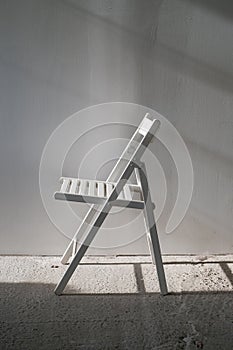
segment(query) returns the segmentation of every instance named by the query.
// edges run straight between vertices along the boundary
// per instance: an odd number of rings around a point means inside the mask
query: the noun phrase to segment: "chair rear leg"
[[[150,236],[149,245],[150,250],[151,248],[152,254],[152,259],[154,259],[156,265],[159,282],[161,293],[164,295],[168,294],[168,292],[165,274],[161,255],[161,251],[159,241],[157,230],[154,217],[153,208],[153,204],[151,200],[150,192],[148,186],[146,170],[143,163],[139,169],[139,173],[141,185],[145,206],[144,212],[147,229]]]

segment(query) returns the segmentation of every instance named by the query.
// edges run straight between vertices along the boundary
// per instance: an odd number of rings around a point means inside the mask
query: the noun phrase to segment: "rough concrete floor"
[[[150,257],[86,257],[75,273],[65,291],[66,295],[59,297],[54,295],[53,289],[67,267],[60,265],[58,257],[29,257],[1,256],[0,261],[0,349],[28,350],[73,349],[91,350],[106,349],[130,349],[134,350],[149,349],[167,350],[178,349],[233,350],[233,256],[187,257],[164,256],[164,260],[170,295],[164,297],[160,296],[155,268],[150,262]]]

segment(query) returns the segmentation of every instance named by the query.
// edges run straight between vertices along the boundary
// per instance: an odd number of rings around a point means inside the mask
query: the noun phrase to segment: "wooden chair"
[[[160,122],[152,117],[147,113],[140,124],[105,182],[103,181],[61,177],[61,190],[55,193],[55,199],[78,202],[84,202],[92,204],[75,235],[69,244],[60,261],[65,265],[71,257],[71,261],[65,273],[55,289],[56,295],[61,295],[73,273],[89,247],[112,207],[116,206],[132,208],[139,210],[143,210],[144,214],[148,241],[153,263],[156,264],[161,293],[164,295],[168,293],[165,275],[162,261],[160,248],[156,225],[153,211],[155,207],[152,202],[148,184],[145,164],[141,162],[141,158],[145,150],[151,141],[160,125]],[[126,183],[134,171],[135,172],[137,183],[135,184]],[[83,238],[78,245],[79,238]]]

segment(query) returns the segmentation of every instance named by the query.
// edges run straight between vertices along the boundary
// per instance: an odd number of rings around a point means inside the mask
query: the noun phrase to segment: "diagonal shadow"
[[[233,275],[231,271],[231,270],[226,262],[220,262],[219,264],[222,270],[223,271],[230,282],[233,287]]]
[[[141,295],[141,293],[145,293],[146,291],[144,283],[142,270],[141,265],[140,263],[135,263],[133,264],[134,268],[134,272],[136,280],[137,288],[138,291]]]

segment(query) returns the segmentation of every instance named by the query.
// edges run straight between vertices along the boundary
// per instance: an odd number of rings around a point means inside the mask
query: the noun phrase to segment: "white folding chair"
[[[65,265],[71,257],[71,261],[65,273],[55,289],[56,295],[61,295],[76,268],[86,252],[91,243],[108,214],[112,206],[116,206],[140,209],[144,211],[144,215],[148,241],[153,263],[156,264],[161,293],[164,295],[168,293],[165,275],[162,261],[160,248],[156,225],[153,212],[155,207],[151,200],[145,165],[140,160],[146,148],[151,141],[160,124],[159,120],[153,118],[147,113],[137,129],[105,182],[101,181],[62,177],[60,191],[55,193],[55,199],[78,202],[84,202],[92,204],[81,224],[63,255],[61,262]],[[126,184],[134,170],[138,184]]]

